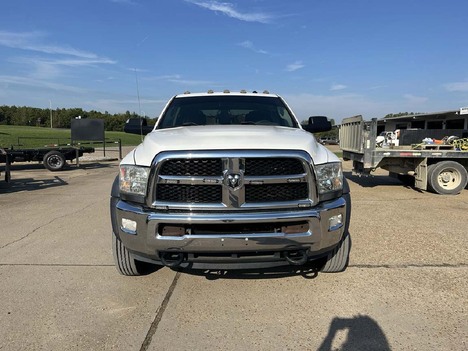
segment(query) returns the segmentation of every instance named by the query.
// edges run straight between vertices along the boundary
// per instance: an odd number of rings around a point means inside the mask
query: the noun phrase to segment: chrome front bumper
[[[175,251],[186,253],[237,253],[248,252],[252,253],[277,252],[296,250],[306,250],[309,257],[322,253],[340,242],[348,220],[346,208],[347,204],[342,197],[331,201],[324,202],[311,209],[260,212],[210,213],[170,213],[149,211],[140,206],[119,200],[116,205],[116,226],[119,230],[118,236],[126,248],[138,256],[153,260],[159,260],[159,252]],[[223,225],[234,224],[276,223],[280,226],[292,222],[308,222],[308,230],[304,232],[287,233],[281,232],[230,234],[192,234],[177,236],[163,236],[159,234],[159,225],[182,225],[217,224]],[[136,222],[136,230],[130,230],[122,227],[122,219]],[[331,218],[342,215],[341,225],[331,225]]]

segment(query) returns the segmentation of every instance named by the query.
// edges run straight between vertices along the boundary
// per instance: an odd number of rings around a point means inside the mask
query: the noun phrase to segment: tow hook
[[[168,267],[176,267],[180,265],[184,260],[184,254],[181,252],[170,252],[166,251],[168,252],[160,252],[159,255],[160,259],[163,264],[164,265]]]
[[[308,259],[307,253],[306,250],[298,250],[296,251],[286,251],[285,253],[285,257],[289,264],[294,265],[302,265],[306,263]]]

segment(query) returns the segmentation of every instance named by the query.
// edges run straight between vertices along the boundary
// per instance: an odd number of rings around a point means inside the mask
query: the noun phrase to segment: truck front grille
[[[272,151],[266,152],[240,150],[240,151],[169,152],[158,155],[154,162],[153,180],[151,205],[155,207],[163,207],[169,209],[185,209],[226,210],[259,209],[266,210],[270,208],[306,207],[313,204],[316,196],[314,182],[314,176],[310,166],[311,162],[310,158],[306,153],[299,151]]]

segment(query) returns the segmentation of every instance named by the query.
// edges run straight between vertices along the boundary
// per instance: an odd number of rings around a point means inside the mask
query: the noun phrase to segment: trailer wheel
[[[65,166],[66,162],[65,156],[60,152],[54,150],[49,152],[45,155],[43,159],[43,163],[45,167],[46,168],[51,171],[57,171],[61,170]]]
[[[460,164],[454,161],[443,161],[428,166],[427,176],[428,180],[428,189],[436,193],[441,194],[454,195],[459,193],[466,187],[468,179],[468,174],[466,169]]]

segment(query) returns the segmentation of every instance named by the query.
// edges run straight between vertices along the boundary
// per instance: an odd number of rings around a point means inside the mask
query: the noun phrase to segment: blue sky
[[[405,111],[430,112],[457,109],[468,104],[468,1],[464,0],[223,0],[219,1],[209,0],[17,0],[1,2],[2,20],[0,24],[0,105],[64,108],[78,107],[112,113],[132,111],[154,117],[158,115],[170,97],[185,91],[200,92],[209,90],[268,90],[284,97],[301,120],[311,115],[326,115],[338,122],[345,117],[360,114],[367,118]]]

